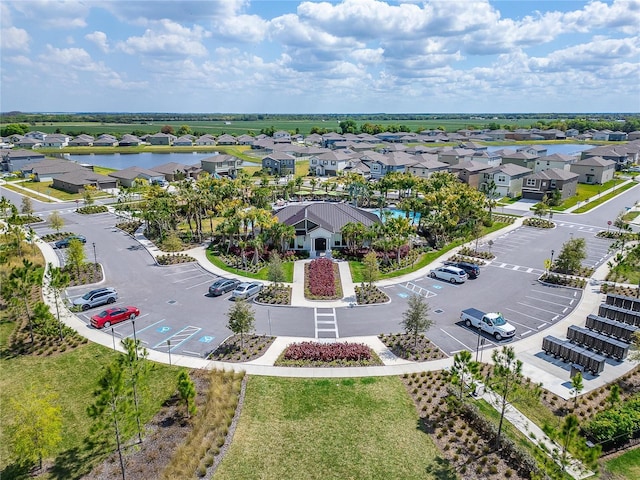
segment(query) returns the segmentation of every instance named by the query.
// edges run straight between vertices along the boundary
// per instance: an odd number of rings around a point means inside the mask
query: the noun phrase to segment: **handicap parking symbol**
[[[171,327],[166,326],[162,326],[158,328],[157,327],[157,331],[161,333],[165,333],[171,330]]]
[[[409,295],[406,293],[398,293],[397,295],[402,298],[407,298]]]
[[[443,287],[440,285],[433,285],[433,288],[436,289],[440,289]]]
[[[204,336],[200,338],[199,341],[205,343],[209,343],[214,340],[215,337],[211,336]]]

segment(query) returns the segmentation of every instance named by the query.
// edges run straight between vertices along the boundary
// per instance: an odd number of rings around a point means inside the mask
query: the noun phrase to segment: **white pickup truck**
[[[498,341],[504,339],[513,337],[516,331],[515,327],[508,323],[504,318],[500,312],[492,312],[486,313],[474,308],[469,308],[462,311],[460,318],[468,327],[475,327],[493,336]]]

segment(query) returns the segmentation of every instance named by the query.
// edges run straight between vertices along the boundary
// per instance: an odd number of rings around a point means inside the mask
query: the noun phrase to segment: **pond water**
[[[541,144],[539,145],[547,149],[547,154],[550,155],[554,154],[575,155],[583,151],[584,151],[595,147],[593,145],[577,144]],[[502,146],[489,146],[487,151],[492,152],[498,150],[505,149],[516,150],[525,146],[526,145],[512,145],[506,144]]]

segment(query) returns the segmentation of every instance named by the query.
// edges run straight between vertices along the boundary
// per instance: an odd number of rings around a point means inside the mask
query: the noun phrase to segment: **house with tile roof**
[[[208,134],[206,134],[201,136],[195,141],[195,145],[198,146],[211,146],[216,145],[216,137],[212,135]]]
[[[613,179],[615,174],[616,162],[612,160],[607,160],[598,156],[588,157],[575,163],[570,166],[570,171],[579,175],[578,183],[593,184],[603,184]]]
[[[176,140],[177,136],[167,133],[159,132],[148,136],[146,141],[151,145],[170,145]]]
[[[86,134],[80,134],[69,141],[68,145],[71,146],[92,146],[94,141],[94,137]]]
[[[428,153],[419,154],[413,155],[415,163],[410,164],[405,167],[405,171],[421,178],[429,178],[434,172],[448,171],[449,165],[445,163],[438,161],[438,154]]]
[[[536,172],[524,178],[522,193],[522,199],[528,199],[541,200],[546,196],[551,197],[554,191],[560,191],[562,200],[570,197],[576,194],[579,175],[568,170],[557,168],[552,168],[545,170]]]
[[[93,141],[93,146],[116,146],[118,143],[117,139],[113,136],[108,134],[103,134]]]
[[[142,140],[134,135],[128,134],[124,134],[118,143],[118,146],[123,147],[134,146],[138,146],[142,144]]]
[[[237,145],[237,138],[229,134],[221,134],[217,139],[217,144],[220,145]]]
[[[280,222],[295,227],[295,238],[292,243],[291,248],[295,250],[307,250],[312,258],[322,255],[330,255],[331,250],[347,247],[340,230],[348,223],[360,223],[368,227],[376,223],[381,223],[380,219],[373,213],[354,207],[345,203],[323,202],[287,206],[274,213]]]
[[[483,163],[468,160],[449,167],[450,172],[457,175],[458,178],[463,182],[474,188],[479,189],[482,182],[482,174],[493,167]]]

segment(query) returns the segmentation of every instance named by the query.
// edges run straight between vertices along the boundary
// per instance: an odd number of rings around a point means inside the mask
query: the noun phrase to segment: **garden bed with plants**
[[[488,251],[478,251],[473,249],[469,247],[463,247],[458,250],[458,255],[475,258],[479,258],[485,260],[491,260],[495,258],[494,254]]]
[[[278,366],[299,367],[344,367],[367,366],[382,366],[383,363],[377,355],[371,348],[364,344],[341,342],[324,343],[312,342],[302,342],[289,345],[281,354],[276,361],[274,365]]]
[[[603,283],[600,287],[600,292],[605,294],[609,293],[619,295],[627,296],[631,297],[640,298],[640,288],[636,287],[626,286],[607,283]]]
[[[464,262],[476,265],[477,266],[482,266],[486,265],[486,262],[481,259],[463,255],[457,254],[456,254],[452,256],[446,261],[451,262]]]
[[[70,279],[69,287],[98,283],[103,280],[103,272],[100,264],[88,263],[84,263],[78,267],[70,265],[66,265],[61,268],[62,272],[68,274]]]
[[[327,258],[316,259],[305,265],[305,298],[312,300],[334,300],[342,298],[342,289],[338,264]]]
[[[606,231],[600,231],[595,235],[600,238],[604,238],[616,240],[624,239],[626,241],[640,240],[640,234],[638,233],[608,230]]]
[[[393,354],[400,358],[411,361],[420,362],[440,359],[448,357],[422,333],[416,337],[405,333],[398,333],[396,334],[380,334],[378,337],[384,345],[388,347]]]
[[[518,216],[509,215],[492,213],[492,218],[491,218],[493,222],[496,222],[508,224],[512,224],[516,221],[515,220],[519,218]]]
[[[237,363],[247,362],[261,357],[269,348],[275,339],[273,336],[257,335],[253,334],[249,335],[245,334],[243,339],[240,335],[234,335],[228,338],[206,357],[206,359],[224,362]]]
[[[138,229],[142,224],[142,222],[140,221],[127,221],[125,222],[118,223],[114,226],[119,229],[133,236]]]
[[[177,253],[167,254],[157,256],[156,259],[157,263],[164,266],[173,265],[184,263],[195,262],[196,259],[187,254]]]
[[[523,225],[536,228],[546,229],[555,228],[555,223],[551,221],[545,219],[537,218],[528,218],[523,221]]]
[[[89,205],[91,206],[87,206],[81,207],[76,209],[76,212],[80,214],[93,214],[104,213],[108,212],[108,207],[104,205]]]
[[[53,233],[50,233],[46,234],[41,237],[41,240],[47,243],[49,243],[57,241],[70,236],[76,235],[75,233],[71,232],[57,232]]]
[[[356,300],[357,304],[362,305],[366,305],[386,303],[390,301],[389,297],[384,292],[374,285],[363,284],[359,286],[355,286]]]
[[[553,273],[564,275],[576,276],[580,277],[589,278],[595,273],[595,269],[590,267],[581,266],[576,270],[569,272],[560,270],[555,264],[551,266],[550,272]]]
[[[255,300],[259,303],[274,305],[290,305],[291,303],[292,288],[287,285],[277,284],[265,285],[262,290],[258,294]]]
[[[539,279],[540,282],[553,285],[575,288],[580,289],[584,289],[587,283],[585,279],[565,275],[545,273]]]
[[[11,216],[6,220],[8,224],[13,225],[24,225],[34,223],[39,223],[45,221],[41,217],[34,215],[20,215],[18,216]]]

